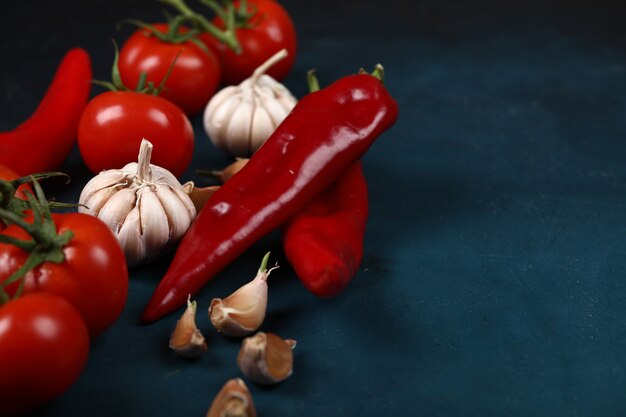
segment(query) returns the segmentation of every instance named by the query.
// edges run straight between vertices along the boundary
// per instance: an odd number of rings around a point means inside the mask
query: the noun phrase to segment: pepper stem
[[[310,94],[311,93],[312,93],[320,90],[320,86],[319,81],[316,75],[315,74],[316,69],[311,69],[307,71],[307,82]]]
[[[379,62],[375,67],[373,71],[369,73],[362,68],[359,70],[359,74],[367,74],[372,76],[378,79],[382,82],[384,83],[384,68]]]
[[[288,53],[286,49],[282,49],[276,53],[269,58],[265,62],[255,69],[251,77],[252,83],[256,83],[257,79],[267,71],[271,67],[288,56]]]
[[[138,158],[137,174],[137,178],[139,182],[147,181],[151,181],[151,170],[150,163],[153,146],[149,141],[144,138],[143,137],[140,147]]]
[[[384,83],[384,67],[379,63],[377,64],[376,65],[374,71],[370,74],[373,76],[376,78],[377,78],[382,82]]]

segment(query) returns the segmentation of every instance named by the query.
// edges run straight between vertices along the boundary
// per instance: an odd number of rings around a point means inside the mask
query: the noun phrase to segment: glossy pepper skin
[[[11,132],[0,132],[0,164],[7,166],[22,175],[55,170],[59,168],[76,142],[79,119],[90,95],[92,74],[90,57],[84,49],[75,48],[68,51],[59,65],[52,81],[44,97],[31,117]]]
[[[221,187],[209,200],[197,217],[183,239],[168,270],[157,287],[142,317],[142,321],[149,322],[156,320],[184,305],[189,294],[194,295],[213,277],[260,238],[279,226],[302,209],[354,163],[359,160],[380,134],[393,125],[397,117],[398,107],[379,79],[367,74],[346,76],[325,88],[304,97],[265,143],[241,170]]]
[[[363,243],[368,213],[368,196],[367,185],[360,161],[355,163],[328,188],[303,209],[284,224],[282,228],[283,245],[286,256],[303,285],[312,293],[319,297],[328,298],[337,296],[345,289],[356,273],[361,262],[363,254]]]

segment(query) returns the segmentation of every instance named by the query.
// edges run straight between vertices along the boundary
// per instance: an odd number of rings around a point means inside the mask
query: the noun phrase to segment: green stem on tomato
[[[33,250],[36,245],[34,241],[30,240],[23,240],[10,236],[4,235],[0,235],[0,243],[12,245],[18,247],[23,250],[28,251]],[[0,210],[0,215],[3,215],[2,210]]]
[[[116,41],[112,38],[112,44],[113,42],[115,52],[113,64],[111,72],[111,76],[112,84],[116,89],[116,91],[130,91],[123,83],[119,70],[119,49]]]
[[[16,271],[0,284],[0,303],[8,302],[9,298],[5,290],[9,285],[19,281],[19,285],[14,297],[18,297],[22,292],[24,285],[24,279],[27,273],[42,263],[47,261],[59,264],[65,260],[63,249],[75,235],[70,229],[59,234],[50,212],[49,206],[42,188],[33,176],[32,181],[35,192],[35,196],[31,193],[27,192],[28,203],[34,217],[33,223],[29,223],[13,212],[0,208],[0,219],[22,228],[33,240],[22,240],[5,234],[0,235],[0,243],[13,245],[29,253],[26,262]]]
[[[240,52],[241,48],[239,42],[235,36],[234,13],[234,9],[232,6],[228,7],[225,13],[226,30],[222,30],[212,23],[207,20],[204,16],[195,12],[188,7],[184,0],[160,0],[161,2],[174,8],[186,18],[197,26],[201,30],[208,33],[227,46],[235,52]]]
[[[199,0],[199,2],[211,9],[216,15],[219,18],[223,21],[227,20],[226,19],[226,14],[223,7],[214,0]]]
[[[18,298],[21,294],[23,290],[25,281],[25,277],[27,273],[43,263],[45,260],[44,256],[37,252],[31,252],[25,263],[6,280],[2,284],[3,290],[9,285],[19,280],[18,288],[16,290],[13,296],[13,300],[14,299]]]
[[[24,212],[30,208],[29,202],[14,196],[20,186],[31,183],[35,180],[44,179],[61,176],[67,177],[69,182],[69,177],[67,174],[60,172],[45,172],[41,173],[37,173],[11,180],[0,180],[0,208],[12,213],[21,218]],[[50,207],[59,208],[64,208],[75,207],[74,204],[53,202],[49,203]],[[3,221],[7,226],[10,221],[8,219]]]

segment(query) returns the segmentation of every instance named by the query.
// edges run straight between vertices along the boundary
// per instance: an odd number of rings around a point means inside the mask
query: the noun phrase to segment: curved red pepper
[[[304,97],[264,144],[241,170],[213,194],[191,226],[179,246],[171,265],[156,289],[141,319],[147,322],[156,320],[185,304],[189,294],[195,294],[216,274],[236,258],[256,241],[283,223],[303,208],[362,156],[378,136],[396,121],[398,109],[396,103],[378,79],[366,73],[342,78],[328,87]]]
[[[71,150],[76,140],[78,123],[83,110],[86,105],[91,89],[91,63],[89,55],[84,49],[74,48],[67,52],[57,70],[52,82],[40,104],[30,118],[11,132],[0,132],[0,163],[23,175],[39,172],[52,171],[59,168]]]
[[[357,162],[352,166],[327,189],[282,226],[283,245],[287,259],[294,269],[299,279],[308,290],[319,297],[333,297],[338,295],[344,290],[356,273],[362,259],[363,251],[363,242],[368,212],[368,197],[367,184],[362,171],[361,163]]]

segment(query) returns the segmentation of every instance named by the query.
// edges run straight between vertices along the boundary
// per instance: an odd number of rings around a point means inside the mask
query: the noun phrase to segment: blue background
[[[240,375],[235,362],[240,341],[222,337],[212,330],[206,312],[211,298],[225,296],[253,277],[265,250],[283,266],[271,276],[268,315],[261,329],[298,340],[293,377],[270,389],[249,384],[260,416],[609,416],[626,415],[626,26],[626,8],[618,2],[600,1],[579,5],[563,1],[528,2],[368,0],[299,2],[283,1],[296,23],[300,44],[296,65],[284,83],[299,97],[306,93],[305,71],[315,67],[322,84],[381,61],[386,67],[386,84],[401,106],[397,125],[377,141],[363,160],[371,201],[363,264],[345,294],[333,300],[318,300],[302,287],[284,258],[277,233],[267,236],[211,282],[197,297],[200,308],[198,323],[208,339],[209,350],[198,362],[179,359],[166,346],[177,316],[172,315],[149,327],[136,322],[171,257],[132,270],[128,303],[120,321],[92,344],[88,365],[80,380],[65,394],[39,411],[36,416],[203,416],[224,381]],[[4,3],[0,15],[0,130],[10,130],[28,116],[39,102],[63,53],[72,46],[82,46],[92,54],[95,78],[107,80],[113,53],[110,38],[123,42],[132,28],[115,29],[116,23],[127,17],[159,21],[162,7],[153,1],[75,1]],[[193,164],[182,179],[209,185],[209,180],[195,175],[196,168],[220,169],[231,160],[211,145],[195,117],[196,147]],[[64,201],[74,201],[90,176],[76,149],[62,168],[73,177],[69,186],[48,182],[48,194]]]

